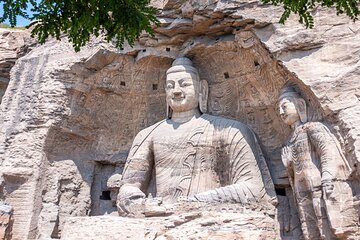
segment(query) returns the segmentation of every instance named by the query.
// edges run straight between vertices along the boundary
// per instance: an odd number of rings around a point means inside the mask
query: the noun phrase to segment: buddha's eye
[[[187,82],[183,83],[182,82],[181,87],[183,87],[191,86],[191,83],[185,83]]]
[[[168,83],[166,86],[167,90],[168,89],[174,88],[174,85],[172,83]]]

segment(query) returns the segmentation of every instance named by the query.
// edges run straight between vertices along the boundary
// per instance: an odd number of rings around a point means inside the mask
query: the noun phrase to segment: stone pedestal
[[[174,214],[169,216],[140,218],[127,218],[115,216],[81,217],[77,217],[69,218],[66,223],[62,235],[62,240],[81,240],[85,239],[90,240],[110,240],[114,239],[138,240],[142,239],[149,240],[160,240],[171,239],[176,240],[195,239],[199,240],[220,239],[254,240],[267,239],[278,239],[278,231],[276,221],[270,216],[261,212],[244,209],[227,209],[220,207],[217,209],[213,209],[198,211],[191,211],[186,213]]]

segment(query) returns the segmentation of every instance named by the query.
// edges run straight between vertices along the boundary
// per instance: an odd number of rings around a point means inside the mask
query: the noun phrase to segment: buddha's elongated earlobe
[[[167,102],[166,107],[166,117],[167,119],[171,119],[172,115],[172,110]]]
[[[199,106],[200,110],[202,113],[206,113],[207,112],[208,94],[208,82],[205,80],[201,80],[200,83],[199,101]]]
[[[296,104],[298,115],[299,113],[300,120],[302,123],[306,123],[308,121],[307,116],[307,111],[306,104],[305,100],[301,98],[297,98],[296,100]]]

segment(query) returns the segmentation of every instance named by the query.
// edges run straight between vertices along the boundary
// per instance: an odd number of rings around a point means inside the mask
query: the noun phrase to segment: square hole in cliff
[[[110,191],[102,191],[102,195],[100,196],[100,200],[111,200],[110,192],[111,193]]]
[[[283,188],[275,188],[275,191],[277,195],[282,196],[286,196],[286,190]]]

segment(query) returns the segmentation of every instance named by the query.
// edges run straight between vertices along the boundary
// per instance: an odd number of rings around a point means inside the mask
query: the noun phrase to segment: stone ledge
[[[245,240],[268,239],[279,239],[278,234],[276,220],[260,212],[247,210],[242,213],[226,211],[227,212],[217,211],[219,212],[212,211],[192,212],[172,215],[167,217],[137,218],[127,218],[115,216],[77,217],[69,218],[66,223],[62,235],[62,240],[81,240],[85,239],[90,240],[117,240],[121,239],[134,240],[157,240],[172,239],[176,240],[195,239],[241,239]]]

